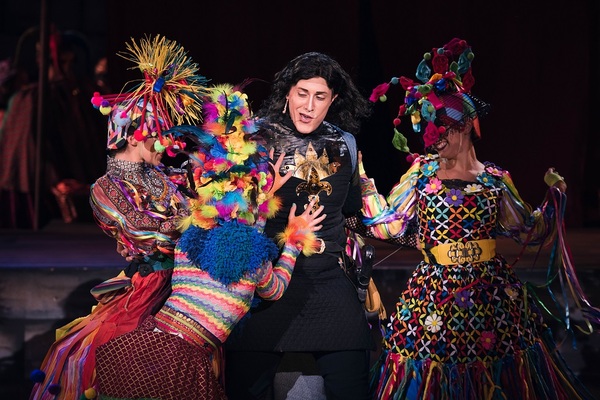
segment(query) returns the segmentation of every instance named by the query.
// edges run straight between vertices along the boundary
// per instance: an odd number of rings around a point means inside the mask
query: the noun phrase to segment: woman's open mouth
[[[438,152],[439,152],[445,148],[446,146],[447,148],[448,142],[444,139],[442,138],[436,142],[433,146],[434,149]]]
[[[312,121],[314,119],[311,116],[303,113],[299,113],[299,119],[301,122],[308,123]]]

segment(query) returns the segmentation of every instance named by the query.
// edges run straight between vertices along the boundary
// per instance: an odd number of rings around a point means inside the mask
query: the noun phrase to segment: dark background
[[[567,225],[575,227],[600,226],[598,199],[600,186],[596,166],[599,155],[596,122],[600,41],[598,36],[599,8],[597,1],[513,1],[492,2],[468,0],[417,2],[364,0],[283,2],[279,1],[246,1],[208,2],[47,0],[48,18],[59,30],[80,32],[87,41],[86,65],[92,65],[101,57],[108,58],[108,82],[116,92],[129,80],[140,78],[128,62],[114,55],[132,38],[138,39],[145,35],[161,34],[180,43],[199,66],[200,72],[214,83],[238,83],[249,77],[258,79],[246,89],[255,109],[268,93],[270,79],[292,58],[306,51],[321,51],[337,59],[352,76],[367,97],[374,86],[400,74],[412,78],[423,53],[444,44],[454,37],[466,38],[475,53],[473,71],[476,81],[473,93],[492,104],[492,112],[482,122],[483,139],[477,144],[478,159],[492,161],[510,171],[522,197],[536,207],[545,196],[544,171],[553,166],[565,177],[568,185]],[[404,155],[391,147],[392,119],[401,100],[401,90],[395,86],[390,93],[388,102],[377,104],[374,114],[357,137],[368,173],[376,179],[380,192],[387,192],[408,166]],[[40,22],[40,1],[22,0],[0,0],[0,59],[13,58],[20,35]],[[420,150],[420,144],[414,140],[410,144],[412,150]],[[408,127],[403,127],[405,135],[415,139]]]

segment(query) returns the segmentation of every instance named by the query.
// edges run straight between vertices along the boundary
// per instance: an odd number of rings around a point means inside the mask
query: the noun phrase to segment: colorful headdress
[[[126,45],[127,52],[117,54],[133,62],[143,74],[143,79],[133,82],[134,86],[131,90],[111,95],[96,93],[90,102],[105,115],[109,115],[107,149],[111,150],[123,147],[127,136],[133,134],[140,141],[153,137],[159,138],[155,143],[155,149],[162,152],[166,149],[168,154],[172,156],[186,144],[177,140],[171,135],[164,135],[165,131],[176,125],[191,124],[201,121],[201,99],[206,93],[206,78],[197,74],[198,69],[181,46],[175,42],[159,35],[152,38],[143,38],[138,45],[134,40]]]
[[[173,127],[172,131],[194,137],[197,148],[189,155],[193,173],[193,187],[196,197],[190,201],[191,215],[182,222],[183,233],[179,243],[180,247],[195,264],[208,271],[214,278],[226,283],[237,281],[246,272],[259,268],[265,260],[272,259],[278,252],[273,242],[262,233],[256,223],[274,216],[280,206],[279,200],[270,193],[274,178],[266,149],[250,137],[257,130],[248,105],[247,96],[231,85],[220,85],[212,88],[203,103],[203,124],[201,128],[186,126]]]
[[[210,94],[206,97],[203,107],[204,123],[196,133],[197,147],[191,155],[191,162],[195,164],[193,168],[193,182],[197,198],[192,200],[190,206],[191,210],[190,223],[204,229],[209,229],[232,220],[248,225],[253,225],[259,217],[270,217],[274,212],[274,198],[267,194],[273,185],[273,175],[269,167],[267,150],[249,137],[256,129],[247,101],[247,96],[230,85],[219,85],[210,89]]]
[[[407,77],[392,78],[389,83],[384,83],[376,87],[369,98],[373,102],[386,100],[386,94],[391,84],[400,84],[406,92],[403,104],[399,108],[398,114],[394,121],[394,135],[393,144],[398,150],[410,153],[406,137],[397,130],[403,116],[410,115],[414,132],[422,134],[425,149],[436,143],[439,138],[449,129],[462,127],[467,120],[473,120],[475,134],[480,137],[478,118],[488,112],[489,105],[471,94],[471,89],[475,82],[472,74],[471,63],[474,57],[472,50],[465,40],[455,38],[441,48],[433,48],[431,52],[425,53],[416,71],[416,77],[421,83],[415,82]]]

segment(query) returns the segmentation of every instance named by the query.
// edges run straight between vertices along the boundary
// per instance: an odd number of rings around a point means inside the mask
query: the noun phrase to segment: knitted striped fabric
[[[176,265],[172,277],[172,293],[164,307],[178,311],[202,325],[223,343],[227,338],[235,325],[250,309],[255,290],[262,297],[269,300],[279,299],[283,294],[289,283],[296,258],[301,251],[295,246],[286,244],[276,266],[269,263],[255,273],[245,276],[240,280],[229,285],[224,284],[210,277],[209,273],[200,269],[189,260],[186,253],[177,248],[175,254]]]

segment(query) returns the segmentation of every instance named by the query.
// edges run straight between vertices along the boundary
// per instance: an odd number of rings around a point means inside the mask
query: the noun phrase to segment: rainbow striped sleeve
[[[402,177],[400,181],[393,187],[386,199],[378,193],[373,179],[361,177],[361,187],[363,207],[362,212],[365,217],[363,221],[369,228],[372,234],[376,237],[382,239],[386,239],[399,236],[403,234],[410,220],[415,217],[416,213],[417,193],[415,186],[420,167],[420,162],[415,161],[409,169]]]
[[[299,255],[300,251],[296,246],[287,243],[283,248],[282,252],[275,266],[270,265],[265,270],[265,274],[259,281],[257,285],[256,291],[259,296],[267,300],[277,300],[283,295],[290,281],[297,256]]]

